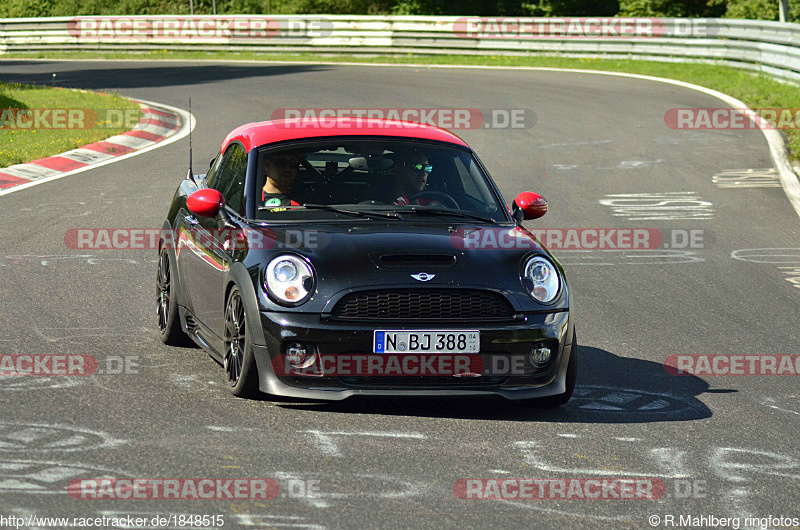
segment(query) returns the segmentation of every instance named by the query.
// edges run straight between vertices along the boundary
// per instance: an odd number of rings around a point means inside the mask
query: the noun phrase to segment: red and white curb
[[[184,110],[158,103],[141,100],[134,100],[141,108],[143,116],[133,129],[124,133],[56,155],[0,169],[0,195],[4,195],[37,185],[138,155],[151,150],[174,142],[186,137],[196,124],[193,116]]]

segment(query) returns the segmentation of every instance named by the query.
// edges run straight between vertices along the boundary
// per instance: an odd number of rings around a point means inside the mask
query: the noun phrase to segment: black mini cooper
[[[456,135],[432,126],[373,119],[340,119],[267,121],[242,126],[229,133],[206,175],[189,174],[176,191],[162,232],[157,287],[158,322],[163,343],[178,345],[193,341],[223,365],[232,393],[242,397],[261,393],[318,400],[340,400],[353,396],[498,396],[553,407],[568,402],[575,386],[578,348],[570,308],[570,291],[561,265],[521,223],[543,216],[548,203],[534,192],[519,193],[510,209],[474,152]]]

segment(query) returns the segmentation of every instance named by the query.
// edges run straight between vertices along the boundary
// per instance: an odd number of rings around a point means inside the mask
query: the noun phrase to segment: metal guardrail
[[[783,80],[800,82],[800,24],[732,19],[661,19],[658,34],[647,37],[568,37],[558,34],[536,35],[519,31],[476,34],[464,30],[466,17],[392,16],[299,16],[253,16],[157,16],[0,19],[0,54],[9,52],[110,51],[143,52],[167,49],[185,51],[241,51],[271,53],[298,53],[382,55],[552,55],[568,57],[594,57],[713,62],[760,71]],[[235,34],[221,30],[226,24],[233,29]],[[516,19],[546,23],[548,19]],[[591,20],[587,19],[554,19],[559,20]]]

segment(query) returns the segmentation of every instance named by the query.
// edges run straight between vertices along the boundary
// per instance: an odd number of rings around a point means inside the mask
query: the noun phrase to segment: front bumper
[[[391,323],[359,323],[324,321],[316,314],[262,311],[260,314],[265,346],[255,345],[254,350],[261,391],[272,395],[307,399],[336,401],[355,396],[408,397],[433,397],[500,396],[510,400],[530,399],[558,395],[566,392],[566,371],[573,349],[573,323],[568,311],[528,314],[518,320],[505,323],[420,326]],[[533,345],[546,344],[553,352],[549,364],[538,369],[528,367],[523,374],[494,373],[473,378],[459,378],[451,376],[421,377],[404,376],[346,377],[335,376],[313,377],[277,375],[271,364],[275,357],[283,354],[286,344],[297,342],[313,344],[321,355],[358,354],[374,355],[372,342],[374,329],[432,329],[449,330],[480,330],[480,356],[485,366],[504,366],[499,357],[515,358],[526,357]]]

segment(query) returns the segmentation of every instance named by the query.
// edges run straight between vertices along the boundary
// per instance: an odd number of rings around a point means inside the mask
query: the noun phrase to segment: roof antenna
[[[189,168],[188,172],[187,179],[193,179],[192,162],[192,124],[191,101],[191,96],[188,100],[189,112],[189,129],[190,127],[189,134]]]

